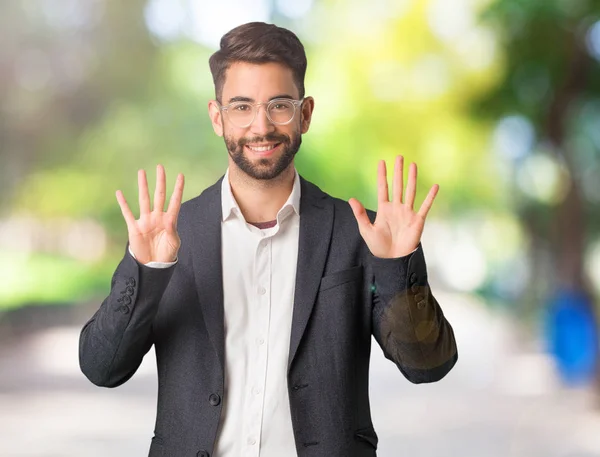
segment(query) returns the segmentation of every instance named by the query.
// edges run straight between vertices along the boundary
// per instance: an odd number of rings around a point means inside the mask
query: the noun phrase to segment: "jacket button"
[[[128,286],[134,287],[136,283],[135,279],[132,277],[131,277],[127,279],[125,284]]]
[[[411,286],[411,290],[413,293],[417,293],[419,289],[419,286],[416,284],[414,284]]]
[[[412,285],[413,284],[416,283],[417,279],[417,277],[416,273],[413,272],[410,277],[410,281]]]
[[[134,288],[130,286],[128,286],[125,291],[127,295],[132,296],[134,293]]]
[[[219,405],[221,401],[221,397],[217,394],[211,394],[209,397],[209,403],[213,406],[215,406]]]
[[[204,450],[200,450],[199,452],[198,450],[197,457],[209,457],[209,453],[208,452]]]
[[[419,302],[423,301],[424,297],[422,296],[424,295],[418,294],[416,296],[415,294],[415,299],[418,303]]]
[[[120,309],[123,314],[128,314],[130,311],[129,307],[128,307],[124,305]]]
[[[417,303],[417,308],[422,310],[425,307],[426,303],[426,302],[422,300]]]

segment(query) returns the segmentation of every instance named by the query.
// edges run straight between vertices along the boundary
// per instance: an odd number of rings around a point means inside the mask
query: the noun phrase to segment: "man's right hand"
[[[161,262],[172,262],[176,260],[181,241],[177,232],[177,223],[178,215],[181,204],[184,185],[184,176],[180,173],[177,177],[174,190],[166,212],[164,211],[166,182],[165,171],[162,165],[158,165],[156,187],[154,197],[154,210],[150,209],[150,200],[145,170],[139,170],[138,175],[140,218],[136,220],[123,194],[119,189],[116,193],[116,197],[127,225],[130,249],[140,263],[145,264],[152,261]]]

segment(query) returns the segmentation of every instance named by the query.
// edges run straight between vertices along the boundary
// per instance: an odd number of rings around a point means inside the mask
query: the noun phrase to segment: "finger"
[[[416,193],[417,171],[417,167],[415,163],[411,163],[409,169],[407,186],[406,190],[405,203],[411,209],[413,210]]]
[[[360,233],[365,233],[370,229],[372,225],[365,209],[361,202],[354,198],[349,199],[349,203],[359,226]]]
[[[139,197],[140,217],[144,214],[150,213],[150,203],[148,187],[146,175],[145,171],[141,169],[138,172],[138,187]]]
[[[422,204],[418,212],[419,215],[424,219],[426,218],[433,204],[435,198],[439,190],[439,185],[435,184],[430,190],[425,200]]]
[[[156,184],[154,198],[154,210],[164,212],[166,179],[164,167],[159,164],[156,170]]]
[[[135,224],[135,217],[130,209],[126,200],[121,190],[116,190],[116,197],[121,210],[123,216],[127,225],[128,229],[132,228]]]
[[[170,200],[167,212],[174,220],[176,226],[177,218],[181,205],[182,200],[184,185],[184,174],[179,173],[177,177],[173,193]]]
[[[400,155],[396,157],[394,168],[393,184],[392,197],[392,201],[395,202],[402,203],[403,183],[403,157],[404,156]]]
[[[389,193],[388,188],[387,177],[386,164],[384,160],[380,160],[378,167],[378,202],[389,202]]]

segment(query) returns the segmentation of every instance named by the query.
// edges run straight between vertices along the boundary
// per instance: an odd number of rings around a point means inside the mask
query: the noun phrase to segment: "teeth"
[[[264,152],[273,149],[273,146],[275,145],[259,146],[252,146],[248,145],[249,148],[254,151],[259,152]]]

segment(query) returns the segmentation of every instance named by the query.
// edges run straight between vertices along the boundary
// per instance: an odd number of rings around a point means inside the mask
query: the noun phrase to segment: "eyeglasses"
[[[297,108],[302,105],[304,98],[299,100],[278,98],[265,103],[252,103],[244,101],[237,101],[223,106],[219,105],[220,110],[225,112],[232,124],[239,128],[247,128],[253,123],[256,117],[260,105],[266,105],[266,115],[270,122],[276,125],[285,125],[290,123],[294,118]]]

